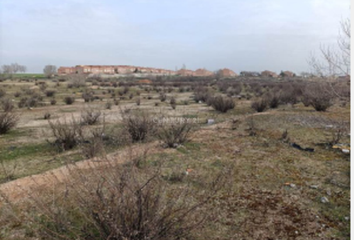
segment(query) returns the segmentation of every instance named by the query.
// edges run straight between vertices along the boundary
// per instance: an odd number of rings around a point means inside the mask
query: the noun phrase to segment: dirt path
[[[126,162],[146,153],[149,155],[163,151],[163,150],[156,141],[151,143],[132,146],[111,154],[107,155],[106,159],[101,159],[99,160],[95,158],[82,161],[55,169],[39,174],[22,178],[6,183],[0,185],[0,194],[5,195],[7,199],[14,203],[18,202],[28,197],[32,191],[48,188],[53,188],[59,184],[64,183],[69,176],[70,178],[70,170],[75,168],[82,169],[90,169],[109,164],[113,166]]]

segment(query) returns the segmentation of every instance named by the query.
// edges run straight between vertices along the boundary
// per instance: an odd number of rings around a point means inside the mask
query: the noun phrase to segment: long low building
[[[59,75],[74,74],[118,74],[141,73],[152,73],[152,74],[156,73],[170,75],[174,75],[177,73],[174,71],[162,69],[151,68],[141,67],[122,65],[78,65],[74,67],[59,67],[58,72]]]
[[[213,76],[215,73],[204,68],[201,68],[194,71],[186,69],[182,69],[175,71],[163,69],[156,68],[142,67],[123,65],[77,65],[73,67],[59,67],[58,72],[59,75],[78,74],[105,74],[109,75],[118,74],[130,74],[134,73],[139,74],[139,73],[144,74],[173,75],[188,76],[198,76],[200,77]],[[223,71],[223,77],[234,77],[238,75],[231,70],[225,68],[218,71]]]

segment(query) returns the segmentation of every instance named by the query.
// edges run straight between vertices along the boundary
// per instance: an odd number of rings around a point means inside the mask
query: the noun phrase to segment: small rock
[[[173,148],[177,148],[179,145],[180,144],[174,143],[173,146]]]
[[[203,102],[201,101],[197,102],[200,104]]]
[[[292,188],[295,188],[296,186],[296,185],[292,183],[293,184],[288,185]]]
[[[310,185],[310,188],[313,189],[318,189],[318,185]]]
[[[328,198],[324,197],[321,197],[321,202],[324,203],[328,203],[329,202]]]
[[[347,221],[349,221],[350,218],[347,216],[343,218]]]
[[[298,234],[300,233],[297,231],[295,231],[296,236]]]
[[[331,190],[327,190],[326,193],[328,196],[331,196]]]

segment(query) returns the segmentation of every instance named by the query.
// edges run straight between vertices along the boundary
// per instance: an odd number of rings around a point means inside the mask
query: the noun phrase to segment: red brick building
[[[271,71],[266,70],[262,72],[261,71],[261,76],[264,77],[268,77],[277,78],[278,77],[278,73],[277,75],[276,73]]]

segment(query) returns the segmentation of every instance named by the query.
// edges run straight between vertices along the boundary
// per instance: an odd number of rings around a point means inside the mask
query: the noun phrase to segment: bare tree
[[[20,65],[19,68],[19,72],[25,73],[27,71],[27,67],[23,65]]]
[[[0,68],[2,68],[2,73],[5,74],[15,74],[19,72],[26,72],[26,66],[18,64],[19,63],[13,63],[9,65],[4,65]]]
[[[2,68],[2,72],[5,74],[12,74],[13,73],[12,66],[10,65],[3,65]]]
[[[46,77],[51,78],[55,73],[56,75],[57,70],[56,66],[52,65],[46,65],[43,70],[43,72],[45,76]]]
[[[320,59],[312,53],[308,63],[316,75],[329,78],[334,79],[338,76],[343,75],[350,75],[350,36],[351,38],[350,29],[350,19],[341,20],[340,25],[339,33],[336,46],[320,46]]]

